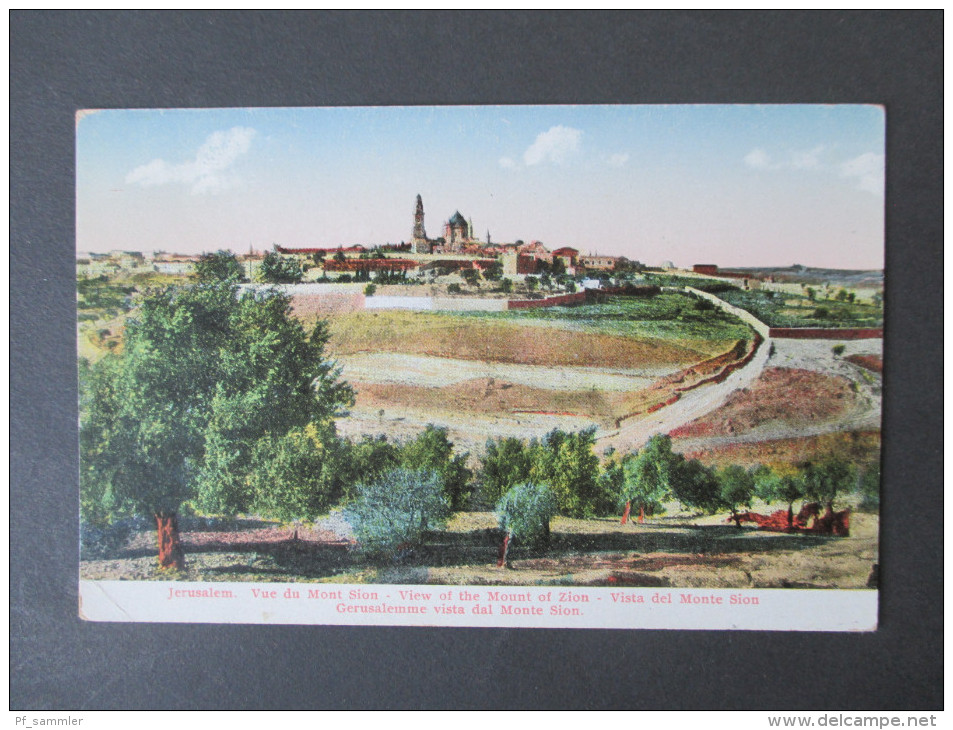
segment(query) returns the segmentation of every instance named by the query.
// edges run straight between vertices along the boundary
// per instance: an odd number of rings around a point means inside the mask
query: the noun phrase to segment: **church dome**
[[[454,227],[459,226],[467,226],[467,222],[460,213],[459,211],[456,211],[449,221],[449,224]]]

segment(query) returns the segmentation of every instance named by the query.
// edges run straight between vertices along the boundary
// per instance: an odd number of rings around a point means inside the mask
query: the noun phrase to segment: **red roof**
[[[362,253],[368,250],[362,245],[349,246],[351,247],[317,248],[289,248],[280,246],[276,246],[277,252],[283,254],[300,254],[304,255],[318,253],[323,253],[328,254],[340,252],[353,252]]]
[[[578,255],[579,251],[573,248],[569,247],[564,247],[553,251],[553,256],[567,257],[574,257]]]

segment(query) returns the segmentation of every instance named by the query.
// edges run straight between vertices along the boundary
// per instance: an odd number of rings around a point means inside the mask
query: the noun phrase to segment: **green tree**
[[[625,478],[620,499],[623,504],[629,502],[641,512],[651,515],[661,511],[663,502],[670,496],[676,471],[683,458],[671,451],[671,438],[666,435],[656,435],[651,437],[645,446],[636,453],[627,455],[622,462]]]
[[[416,471],[401,468],[386,473],[380,477],[357,487],[357,498],[345,509],[344,516],[353,529],[356,540],[366,554],[378,557],[399,558],[404,551],[420,544],[425,531],[442,528],[450,514],[450,508],[439,475],[430,471]]]
[[[840,494],[853,491],[856,485],[858,473],[854,465],[846,461],[832,457],[817,463],[808,462],[801,465],[804,482],[804,490],[807,497],[811,499],[825,504],[828,512],[832,512],[834,502]]]
[[[244,269],[234,253],[224,250],[220,250],[214,253],[203,253],[195,265],[195,272],[199,281],[207,283],[221,282],[236,283],[242,281],[244,277]]]
[[[465,453],[454,456],[453,443],[449,441],[446,428],[428,424],[425,430],[414,439],[404,444],[400,450],[400,459],[403,467],[410,470],[423,471],[430,471],[436,474],[440,480],[449,505],[455,510],[463,509],[470,492],[468,486],[472,473],[465,465],[469,455]]]
[[[674,471],[672,482],[672,492],[674,497],[684,505],[696,508],[708,512],[715,512],[722,504],[720,485],[713,471],[703,465],[697,460],[687,460],[683,459]]]
[[[191,500],[226,511],[245,511],[255,497],[249,483],[249,468],[258,440],[312,424],[320,430],[330,428],[331,420],[353,402],[352,390],[338,379],[338,371],[322,354],[328,336],[322,324],[309,336],[290,314],[290,299],[276,293],[237,295],[234,285],[200,284],[194,287],[153,292],[145,296],[137,313],[127,321],[123,349],[81,372],[81,481],[87,502],[100,495],[110,510],[123,509],[154,516],[158,525],[161,567],[182,567],[184,560],[178,540],[176,512],[184,501]]]
[[[460,273],[467,285],[472,287],[479,286],[480,272],[475,269],[470,268],[466,269],[462,269]]]
[[[277,284],[299,283],[304,275],[301,266],[295,258],[286,258],[274,252],[269,252],[264,256],[258,271],[258,277],[261,282]]]
[[[499,288],[501,292],[506,293],[510,293],[513,287],[513,283],[511,279],[507,278],[503,278],[500,280],[500,284]]]
[[[881,470],[878,462],[864,470],[859,481],[859,486],[858,490],[861,496],[861,500],[860,505],[861,509],[875,511],[879,509],[880,503],[881,477]]]
[[[547,434],[542,443],[530,444],[530,450],[533,455],[533,465],[530,478],[535,482],[549,484],[555,495],[561,513],[573,517],[580,517],[595,514],[603,500],[598,478],[599,474],[599,462],[594,450],[596,427],[592,427],[573,433],[567,433],[557,429]]]
[[[539,279],[534,276],[530,275],[525,277],[524,283],[528,291],[532,292],[537,290],[539,285]]]
[[[606,459],[602,465],[598,478],[600,498],[593,511],[597,515],[609,514],[619,505],[625,482],[624,468],[618,459],[613,457],[613,450],[610,446],[605,455]]]
[[[533,547],[542,547],[548,544],[550,536],[550,521],[558,513],[557,500],[553,492],[547,486],[528,483],[523,483],[513,487],[506,492],[496,505],[496,512],[500,528],[514,539]]]
[[[498,261],[495,261],[494,263],[487,267],[483,274],[484,278],[489,281],[498,281],[502,278],[503,270],[502,264]]]
[[[348,450],[344,460],[347,473],[345,477],[345,499],[349,501],[355,496],[352,485],[371,482],[379,479],[389,472],[396,470],[401,466],[401,457],[400,448],[395,444],[387,440],[386,436],[382,435],[376,436],[364,435],[360,441],[353,444],[348,441],[343,442]]]
[[[248,479],[252,505],[255,511],[289,521],[305,518],[310,519],[324,513],[343,496],[345,487],[343,463],[344,451],[332,428],[326,425],[321,434],[313,423],[303,428],[296,428],[279,435],[267,434],[256,441],[251,454]]]
[[[483,459],[480,474],[483,496],[489,503],[495,503],[509,490],[516,485],[529,479],[532,467],[532,456],[523,440],[511,437],[505,437],[498,440],[489,439],[486,444],[486,453]]]
[[[739,465],[729,465],[717,471],[716,476],[719,488],[720,501],[729,509],[737,527],[742,527],[738,514],[738,509],[743,506],[750,509],[755,487],[755,479],[753,474]]]
[[[787,504],[788,512],[788,526],[793,528],[793,506],[794,502],[804,497],[804,483],[801,474],[788,472],[780,473],[766,467],[762,467],[754,472],[755,486],[755,495],[769,504],[778,501]]]

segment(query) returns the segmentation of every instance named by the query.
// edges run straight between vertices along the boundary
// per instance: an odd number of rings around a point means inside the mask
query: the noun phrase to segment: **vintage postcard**
[[[77,318],[80,407],[80,616],[93,621],[864,631],[877,627],[884,281],[884,108],[870,105],[567,106],[83,110],[76,116]]]

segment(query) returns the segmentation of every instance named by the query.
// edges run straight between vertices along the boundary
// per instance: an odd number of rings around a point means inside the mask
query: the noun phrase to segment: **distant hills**
[[[778,282],[789,281],[810,284],[822,284],[827,283],[833,285],[857,287],[883,287],[884,281],[884,273],[883,269],[869,270],[850,270],[815,268],[796,264],[786,267],[727,267],[719,271],[744,273],[760,278],[773,277]]]

